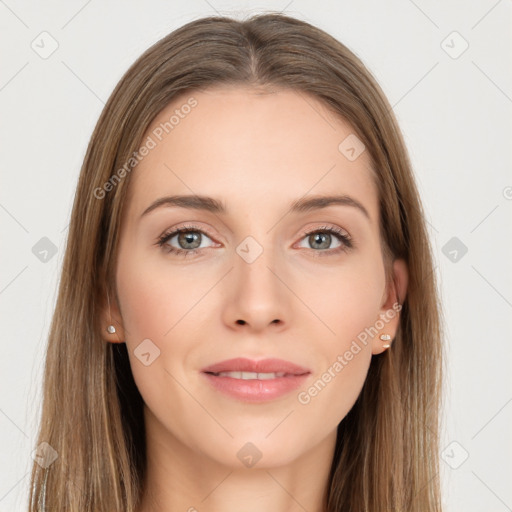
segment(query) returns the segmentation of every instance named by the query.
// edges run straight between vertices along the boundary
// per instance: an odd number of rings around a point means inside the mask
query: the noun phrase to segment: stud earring
[[[107,330],[108,333],[112,334],[116,332],[116,330],[114,326],[113,325],[109,325],[106,330]]]
[[[381,334],[380,337],[381,340],[384,341],[389,341],[391,340],[391,336],[388,334]],[[391,344],[390,343],[386,343],[382,346],[385,348],[389,348]]]

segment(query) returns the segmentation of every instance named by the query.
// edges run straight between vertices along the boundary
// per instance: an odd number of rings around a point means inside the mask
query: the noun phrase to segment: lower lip
[[[222,377],[203,372],[212,386],[216,389],[227,395],[242,401],[249,402],[264,402],[279,398],[287,394],[301,386],[310,374],[294,375],[265,380],[258,380],[254,379],[246,380],[227,377]]]

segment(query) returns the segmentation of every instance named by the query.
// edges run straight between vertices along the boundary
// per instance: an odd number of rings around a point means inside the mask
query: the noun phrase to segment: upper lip
[[[236,371],[260,373],[283,373],[295,375],[301,375],[310,373],[309,369],[305,368],[286,360],[272,358],[255,361],[247,358],[240,357],[219,362],[203,368],[201,371],[207,373],[215,373]]]

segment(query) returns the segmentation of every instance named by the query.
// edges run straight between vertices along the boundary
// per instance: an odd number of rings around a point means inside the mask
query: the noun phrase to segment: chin
[[[211,446],[205,447],[205,453],[220,464],[235,469],[247,468],[268,469],[286,466],[301,456],[308,448],[301,440],[302,436],[297,432],[293,438],[286,434],[280,435],[275,431],[268,436],[261,431],[252,435],[249,431],[246,435],[240,434],[236,435],[232,438],[224,439],[215,446],[219,449],[211,450]]]

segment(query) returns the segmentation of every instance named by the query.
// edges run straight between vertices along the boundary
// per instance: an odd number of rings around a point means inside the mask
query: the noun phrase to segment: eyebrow
[[[212,197],[195,195],[176,195],[159,198],[143,211],[141,218],[154,210],[161,207],[177,207],[190,209],[207,211],[216,214],[227,214],[227,209],[223,202]],[[289,210],[293,213],[302,213],[325,208],[336,205],[347,206],[353,207],[362,213],[367,219],[371,221],[370,215],[367,210],[359,201],[352,197],[347,195],[317,195],[299,199],[291,203]]]

